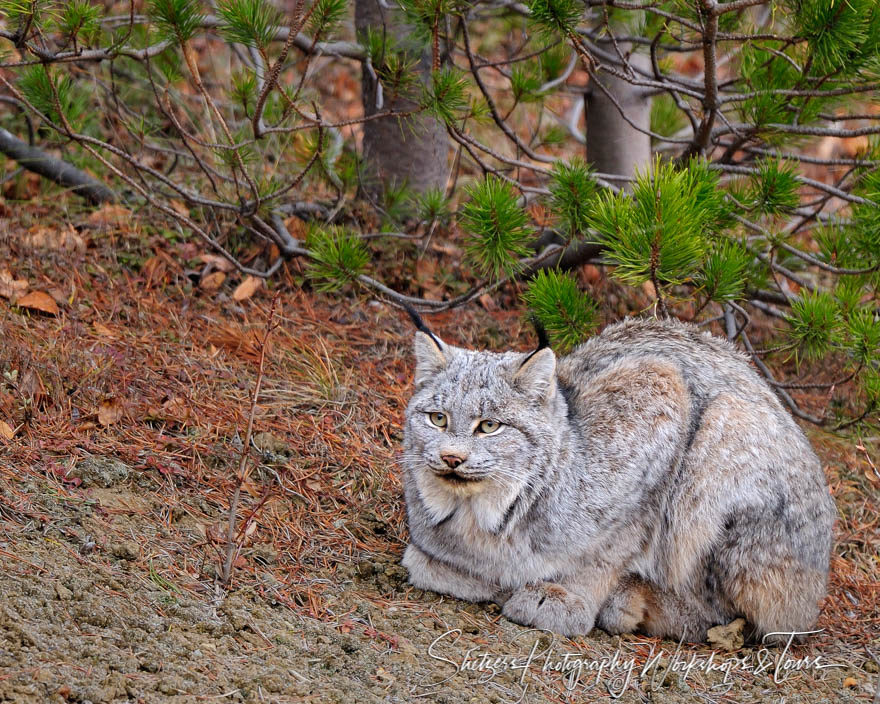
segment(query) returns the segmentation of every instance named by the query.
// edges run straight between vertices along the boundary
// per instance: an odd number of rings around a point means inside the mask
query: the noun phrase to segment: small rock
[[[152,673],[156,673],[161,669],[160,664],[156,661],[151,659],[147,659],[139,662],[139,669],[146,672]]]
[[[744,642],[743,630],[745,625],[745,619],[739,618],[726,625],[720,625],[709,629],[707,633],[707,639],[709,644],[716,648],[726,651],[734,651],[739,649],[743,646]]]
[[[73,592],[62,584],[60,582],[56,582],[54,586],[55,586],[55,591],[58,598],[63,601],[69,601],[73,596]]]
[[[122,541],[111,545],[110,550],[111,554],[115,557],[126,560],[136,560],[139,555],[139,546],[132,541]]]
[[[131,473],[131,468],[120,460],[110,457],[99,457],[93,456],[85,459],[75,465],[68,474],[68,478],[81,478],[83,487],[99,487],[108,488],[114,485],[127,480]]]

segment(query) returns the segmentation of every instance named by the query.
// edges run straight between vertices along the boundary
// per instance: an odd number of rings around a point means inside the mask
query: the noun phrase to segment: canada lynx
[[[413,585],[471,601],[497,601],[509,620],[571,636],[589,632],[595,625],[611,633],[634,631],[692,641],[705,640],[707,629],[741,616],[750,624],[750,637],[812,629],[826,589],[834,508],[820,464],[804,435],[770,389],[733,345],[685,323],[630,319],[612,326],[559,360],[547,346],[529,354],[470,351],[441,342],[422,325],[415,338],[415,392],[406,410],[403,462],[410,540],[402,561]]]

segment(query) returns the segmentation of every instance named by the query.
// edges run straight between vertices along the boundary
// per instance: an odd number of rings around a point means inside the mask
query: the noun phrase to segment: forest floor
[[[840,437],[807,428],[823,463],[839,510],[830,589],[815,636],[791,649],[680,644],[637,636],[611,637],[597,630],[573,641],[530,632],[505,620],[493,605],[468,604],[411,588],[399,563],[407,535],[397,459],[403,410],[410,388],[410,328],[399,311],[355,293],[337,297],[308,293],[296,261],[273,284],[281,291],[255,421],[255,464],[243,483],[237,537],[241,545],[228,590],[219,586],[226,530],[271,291],[228,271],[199,246],[143,226],[133,214],[114,206],[88,213],[61,199],[47,206],[6,201],[0,228],[0,701],[23,702],[510,702],[521,701],[724,702],[877,702],[880,648],[880,481],[876,438]],[[479,306],[430,318],[438,333],[465,346],[528,348],[530,332],[500,293]],[[607,323],[627,312],[625,303],[604,291]]]

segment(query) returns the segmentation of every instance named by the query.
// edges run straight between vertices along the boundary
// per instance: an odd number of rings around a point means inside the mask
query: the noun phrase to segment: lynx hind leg
[[[825,593],[834,509],[818,462],[792,420],[767,402],[753,403],[745,399],[762,396],[764,390],[742,389],[741,395],[721,394],[705,408],[682,471],[683,483],[670,505],[670,540],[664,552],[670,556],[664,574],[678,593],[691,594],[704,603],[716,606],[722,618],[744,616],[751,624],[756,641],[767,633],[811,630],[816,621],[819,601]]]
[[[621,580],[600,609],[596,625],[610,634],[632,633],[637,632],[654,637],[664,637],[692,642],[705,640],[706,632],[714,623],[697,604],[690,604],[671,592],[663,590],[651,583],[635,575],[627,575]]]
[[[496,590],[490,585],[469,575],[465,574],[430,557],[417,547],[411,543],[407,547],[402,560],[402,565],[409,571],[409,581],[413,586],[426,590],[449,595],[463,600],[475,602],[493,600]]]
[[[814,539],[792,544],[791,536],[780,536],[775,524],[768,526],[765,518],[763,524],[757,521],[731,527],[719,556],[724,568],[723,587],[726,596],[736,613],[745,617],[751,627],[750,640],[783,643],[789,639],[789,634],[806,632],[814,629],[819,613],[819,603],[825,595],[827,586],[827,561],[830,548],[827,542],[804,526],[801,531]],[[803,519],[788,517],[786,523]],[[810,555],[804,555],[802,550],[810,550]]]

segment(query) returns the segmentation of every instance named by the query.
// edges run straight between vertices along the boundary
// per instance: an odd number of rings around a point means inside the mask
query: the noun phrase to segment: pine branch
[[[51,156],[38,148],[27,144],[4,129],[0,127],[0,152],[17,162],[26,169],[71,190],[95,205],[116,201],[118,197],[111,189],[88,174],[65,161]]]

